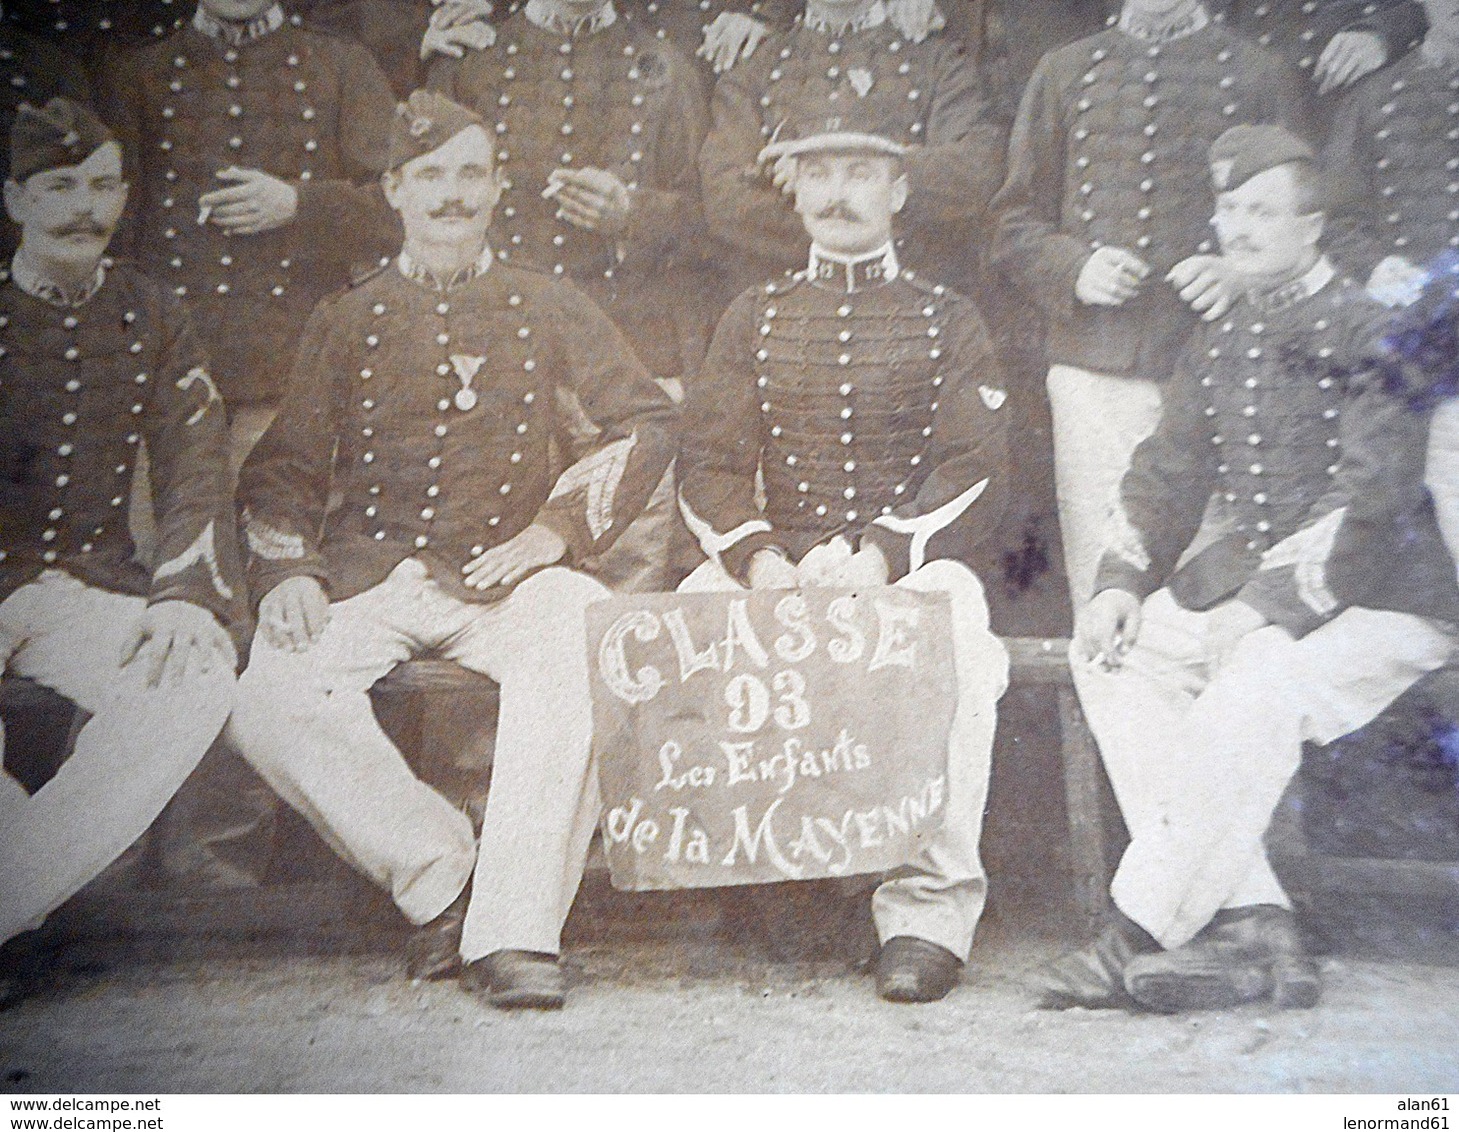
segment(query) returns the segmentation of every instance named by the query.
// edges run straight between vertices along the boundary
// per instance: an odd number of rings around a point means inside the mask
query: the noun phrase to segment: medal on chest
[[[471,385],[487,359],[483,356],[452,354],[450,359],[455,375],[461,386],[456,392],[453,399],[456,407],[463,412],[469,412],[479,403],[479,396]]]

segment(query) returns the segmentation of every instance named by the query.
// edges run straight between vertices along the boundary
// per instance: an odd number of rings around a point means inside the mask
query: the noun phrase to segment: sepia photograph
[[[252,1128],[218,1102],[180,1120],[167,1098],[355,1096],[458,1097],[473,1093],[1185,1097],[1182,1107],[1130,1110],[1129,1128],[1199,1114],[1203,1097],[1392,1097],[1343,1127],[1443,1128],[1459,1086],[1459,0],[0,0],[0,1083],[10,1128]],[[310,1127],[345,1110],[269,1108],[275,1128]],[[85,1095],[130,1096],[122,1123],[91,1118]]]

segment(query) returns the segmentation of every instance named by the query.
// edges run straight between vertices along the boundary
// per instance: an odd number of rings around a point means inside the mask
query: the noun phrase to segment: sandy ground
[[[581,943],[568,951],[573,986],[567,1010],[556,1014],[504,1014],[472,999],[451,984],[410,985],[391,954],[127,960],[96,973],[73,976],[57,991],[0,1017],[0,1090],[48,1092],[825,1091],[1052,1092],[1445,1092],[1459,1090],[1459,970],[1350,958],[1326,960],[1327,995],[1316,1011],[1283,1013],[1258,1005],[1224,1014],[1155,1017],[1083,1011],[1054,1014],[1035,1010],[1025,975],[1061,945],[985,940],[962,985],[942,1004],[900,1007],[876,1000],[870,978],[839,962],[769,962],[736,955],[706,966],[701,946],[685,941]]]

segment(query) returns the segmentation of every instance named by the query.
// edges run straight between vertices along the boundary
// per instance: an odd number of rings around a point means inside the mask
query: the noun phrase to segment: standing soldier
[[[68,761],[33,795],[0,774],[0,942],[31,928],[116,858],[147,828],[198,762],[222,726],[232,704],[235,649],[224,626],[237,620],[243,595],[233,540],[234,521],[226,474],[224,410],[179,302],[136,271],[101,259],[126,201],[120,146],[88,109],[57,98],[42,110],[21,106],[12,133],[5,206],[22,231],[19,249],[0,289],[0,669],[51,687],[90,714]],[[159,532],[158,566],[148,573],[134,562],[126,508],[131,472],[143,440],[149,448]],[[0,984],[0,1002],[24,988]]]
[[[706,214],[712,234],[725,246],[738,290],[794,269],[805,261],[808,238],[785,193],[791,173],[792,158],[767,168],[758,157],[791,120],[873,117],[895,132],[895,140],[909,147],[904,163],[910,186],[909,207],[900,220],[899,256],[909,265],[960,286],[970,286],[979,257],[977,233],[989,201],[1001,179],[1005,132],[992,121],[980,79],[958,44],[939,33],[913,43],[890,17],[883,0],[807,0],[805,11],[790,31],[771,37],[720,81],[713,102],[713,125],[701,151],[700,166]]]
[[[688,394],[681,492],[685,516],[710,558],[681,589],[793,588],[799,585],[898,586],[950,594],[958,702],[949,740],[947,820],[931,844],[872,897],[879,938],[878,991],[885,999],[920,1002],[943,998],[956,984],[987,894],[978,848],[998,701],[1006,685],[1007,655],[989,629],[988,611],[977,576],[949,556],[995,530],[1006,486],[1005,399],[987,334],[972,303],[901,268],[893,246],[892,221],[910,193],[898,120],[865,126],[862,122],[793,123],[764,156],[795,158],[795,207],[811,240],[809,267],[794,276],[748,290],[731,305],[716,333],[701,383]]]
[[[1452,290],[1450,268],[1459,261],[1459,69],[1459,4],[1451,0],[1424,0],[1430,26],[1419,49],[1351,93],[1339,112],[1323,157],[1329,175],[1349,190],[1337,216],[1334,250],[1345,270],[1367,283],[1370,293],[1390,307],[1412,304],[1434,282],[1440,299]]]
[[[1215,257],[1190,257],[1207,242],[1205,149],[1230,125],[1245,121],[1282,120],[1297,104],[1295,81],[1275,58],[1212,21],[1199,0],[1126,0],[1117,26],[1045,55],[1027,86],[1010,143],[1007,181],[992,205],[999,219],[993,259],[1044,312],[1056,487],[1070,590],[1075,609],[1088,600],[1105,528],[1131,454],[1160,417],[1161,390],[1192,320],[1181,299],[1214,314],[1224,305]]]
[[[495,45],[459,60],[441,60],[432,71],[432,86],[493,122],[504,192],[494,227],[497,254],[503,261],[533,266],[579,285],[617,325],[648,369],[671,389],[698,371],[714,315],[699,268],[703,226],[695,161],[707,122],[698,79],[688,59],[644,25],[621,16],[611,0],[532,0],[498,26]],[[667,481],[648,514],[600,574],[616,588],[653,590],[663,588],[675,515]]]
[[[676,412],[609,321],[569,283],[493,260],[486,231],[501,190],[492,159],[497,143],[481,118],[435,94],[415,93],[394,125],[385,191],[405,223],[405,248],[374,277],[320,305],[309,324],[283,408],[243,472],[240,491],[260,601],[259,628],[231,727],[241,752],[347,859],[391,892],[404,915],[424,928],[411,945],[411,976],[440,979],[464,968],[463,983],[500,1006],[560,1007],[559,935],[581,876],[600,804],[592,762],[584,610],[609,591],[573,568],[613,542],[641,508],[673,455]],[[501,712],[478,858],[471,822],[457,807],[415,777],[373,717],[367,690],[398,664],[427,649],[499,681]],[[584,428],[597,436],[586,455],[559,475],[554,439]]]
[[[1390,319],[1319,252],[1324,219],[1312,149],[1281,128],[1241,126],[1220,137],[1210,153],[1217,237],[1248,288],[1225,319],[1202,327],[1186,347],[1156,433],[1141,445],[1122,486],[1127,522],[1102,559],[1095,597],[1080,611],[1071,659],[1075,683],[1132,838],[1111,886],[1114,921],[1097,943],[1049,969],[1048,1006],[1131,1005],[1162,1011],[1225,1007],[1271,994],[1279,1007],[1311,1007],[1320,995],[1319,972],[1303,951],[1287,896],[1272,871],[1262,843],[1271,816],[1300,763],[1303,742],[1329,743],[1367,723],[1424,674],[1443,665],[1452,652],[1459,595],[1430,508],[1412,511],[1425,419],[1403,399],[1411,369],[1385,345]],[[1202,551],[1186,554],[1213,492],[1229,506],[1230,527]],[[1398,525],[1382,517],[1401,510],[1413,521]]]
[[[380,173],[393,102],[387,82],[364,47],[294,27],[272,0],[201,0],[190,28],[118,60],[102,102],[131,146],[136,166],[136,253],[145,268],[189,301],[233,417],[233,458],[236,465],[266,425],[307,314],[318,299],[346,282],[352,261],[374,257],[393,229],[377,189],[366,183]]]

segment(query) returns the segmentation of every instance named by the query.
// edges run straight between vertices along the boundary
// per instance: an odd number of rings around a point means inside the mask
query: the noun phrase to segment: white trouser
[[[873,893],[873,913],[881,942],[897,936],[913,936],[938,944],[966,960],[987,896],[987,878],[979,853],[982,820],[987,797],[998,700],[1008,685],[1008,655],[1001,642],[990,631],[988,610],[979,578],[960,563],[938,559],[894,583],[899,587],[924,592],[947,593],[951,599],[954,665],[959,695],[949,736],[947,794],[943,826],[909,864],[890,875]],[[679,588],[680,592],[722,591],[740,588],[716,561],[707,561],[695,570]]]
[[[1452,556],[1459,560],[1459,396],[1445,401],[1436,408],[1432,416],[1426,456],[1425,481],[1434,499],[1437,521],[1444,540]]]
[[[1298,641],[1278,626],[1267,626],[1244,637],[1218,672],[1207,665],[1206,648],[1212,614],[1186,611],[1162,588],[1145,602],[1138,636],[1120,669],[1110,672],[1071,654],[1074,680],[1132,839],[1110,888],[1115,904],[1167,948],[1187,943],[1221,908],[1289,903],[1266,858],[1263,839],[1272,814],[1300,763],[1302,742],[1328,743],[1368,723],[1424,674],[1444,665],[1453,651],[1453,639],[1430,621],[1408,614],[1351,608]]]
[[[475,871],[461,954],[468,962],[504,948],[558,952],[561,929],[578,888],[600,805],[595,767],[591,764],[585,609],[609,593],[598,581],[565,568],[550,568],[530,577],[498,604],[469,604],[442,591],[418,559],[406,559],[379,585],[330,607],[329,623],[318,641],[300,654],[275,649],[257,635],[229,731],[237,748],[284,799],[300,811],[343,857],[389,891],[408,920],[421,925],[444,911]],[[367,690],[395,666],[426,650],[490,677],[501,685],[497,740],[479,850],[467,816],[416,777],[373,716]]]
[[[1153,432],[1160,418],[1161,387],[1153,380],[1105,375],[1065,365],[1052,365],[1046,378],[1051,412],[1055,480],[1064,555],[1073,608],[1077,611],[1092,597],[1095,575],[1119,501],[1120,484],[1137,446]]]
[[[231,669],[193,676],[181,684],[147,688],[138,670],[120,668],[120,655],[147,603],[143,598],[102,591],[60,571],[52,570],[12,593],[0,606],[0,668],[50,687],[92,715],[77,736],[74,751],[51,780],[31,796],[9,775],[0,774],[0,942],[36,925],[126,850],[150,825],[198,763],[226,720],[233,703],[234,677]]]

